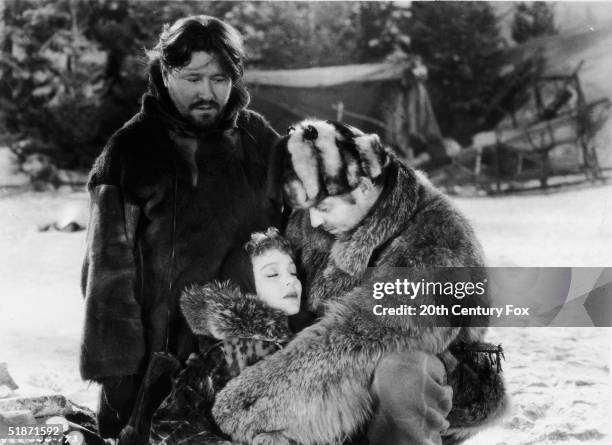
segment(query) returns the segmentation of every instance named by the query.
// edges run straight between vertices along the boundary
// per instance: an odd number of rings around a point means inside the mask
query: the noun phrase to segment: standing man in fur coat
[[[243,83],[243,49],[241,37],[233,27],[213,17],[195,16],[182,19],[164,29],[155,48],[150,53],[149,90],[143,97],[141,110],[112,136],[91,171],[88,187],[91,199],[91,213],[82,282],[86,311],[80,359],[81,377],[102,383],[98,416],[100,433],[104,437],[117,437],[133,412],[136,397],[151,356],[159,351],[168,352],[183,362],[197,345],[178,309],[178,296],[188,284],[205,283],[217,277],[220,265],[230,248],[247,240],[249,234],[280,223],[280,205],[268,198],[265,188],[269,152],[278,140],[278,134],[257,114],[248,110],[249,96]],[[168,389],[166,385],[155,394],[148,394],[149,405],[161,402]]]
[[[479,357],[471,363],[473,380],[466,377],[467,386],[449,385],[454,369],[464,365],[453,347],[478,345],[484,334],[487,319],[469,325],[432,326],[414,316],[373,316],[372,284],[366,274],[368,267],[383,276],[392,276],[392,268],[472,267],[480,270],[484,263],[481,249],[468,222],[427,180],[398,161],[382,147],[377,137],[334,122],[306,121],[298,125],[280,144],[280,178],[293,209],[287,232],[297,248],[304,271],[304,291],[309,309],[320,317],[316,323],[300,332],[285,348],[244,371],[219,393],[212,413],[222,429],[240,443],[267,436],[268,443],[309,445],[337,443],[365,432],[371,445],[451,444],[502,413],[505,399],[501,376],[495,372],[493,363]],[[406,302],[406,296],[385,296],[385,305],[394,308]],[[419,294],[419,304],[433,303],[433,297]],[[463,402],[452,408],[453,399]],[[485,299],[473,302],[486,305]]]

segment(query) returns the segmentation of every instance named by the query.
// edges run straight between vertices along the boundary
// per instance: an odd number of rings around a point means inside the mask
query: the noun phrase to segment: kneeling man
[[[221,428],[236,440],[257,443],[297,443],[304,444],[336,443],[365,431],[371,444],[419,444],[442,443],[442,434],[449,426],[446,417],[451,410],[453,391],[446,383],[446,374],[456,363],[448,349],[458,342],[471,343],[482,340],[485,328],[420,326],[415,316],[377,317],[372,314],[372,285],[365,273],[370,266],[379,271],[399,267],[418,268],[456,266],[480,267],[484,264],[481,249],[468,222],[426,179],[402,164],[380,144],[378,137],[334,122],[305,121],[292,130],[280,144],[279,176],[292,209],[287,234],[296,246],[304,274],[304,291],[309,309],[319,317],[316,323],[300,332],[287,347],[247,370],[229,383],[218,396],[213,412]],[[478,420],[480,425],[502,411],[503,400],[500,396]],[[450,427],[451,435],[463,434]]]

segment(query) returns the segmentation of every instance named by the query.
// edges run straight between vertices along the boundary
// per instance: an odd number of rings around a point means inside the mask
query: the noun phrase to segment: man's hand
[[[441,435],[450,425],[446,418],[452,407],[453,390],[446,382],[446,371],[442,362],[436,356],[419,351],[406,352],[391,354],[383,358],[375,371],[372,386],[372,392],[375,406],[373,420],[369,423],[368,433],[369,442],[373,445],[394,443],[398,445],[411,444],[442,444]]]

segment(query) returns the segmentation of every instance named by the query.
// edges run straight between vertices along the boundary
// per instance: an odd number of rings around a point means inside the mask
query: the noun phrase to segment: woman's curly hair
[[[256,232],[252,234],[249,241],[244,246],[245,250],[251,258],[261,255],[267,251],[273,249],[278,250],[288,255],[293,259],[295,259],[295,252],[289,240],[280,234],[279,230],[274,227],[270,227],[264,232]]]

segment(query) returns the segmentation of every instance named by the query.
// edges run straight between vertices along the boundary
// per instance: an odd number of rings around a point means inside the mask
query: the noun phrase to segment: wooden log
[[[59,415],[64,415],[71,412],[72,410],[65,397],[61,395],[46,395],[48,396],[26,397],[13,397],[0,399],[0,413],[14,411],[21,411],[26,410],[31,412],[34,417],[52,416]]]
[[[37,423],[31,411],[27,410],[17,410],[15,411],[8,411],[0,412],[0,424],[8,426],[33,425]]]

